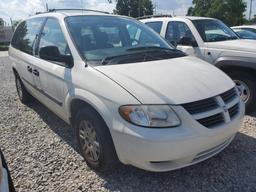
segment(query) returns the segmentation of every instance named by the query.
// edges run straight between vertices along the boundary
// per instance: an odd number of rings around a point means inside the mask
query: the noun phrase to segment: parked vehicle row
[[[236,35],[217,20],[205,20],[201,19],[189,20],[191,29],[181,20],[171,26],[163,25],[162,34],[168,29],[168,41],[174,41],[186,46],[180,47],[184,52],[177,49],[144,24],[132,18],[84,10],[82,15],[80,11],[63,11],[54,10],[53,12],[45,13],[34,16],[20,23],[16,30],[10,46],[9,53],[12,62],[17,91],[20,101],[26,104],[37,99],[74,128],[81,153],[89,166],[97,170],[102,171],[112,168],[118,161],[151,171],[167,171],[191,165],[210,158],[221,151],[230,144],[241,126],[245,110],[245,106],[239,95],[239,91],[232,80],[223,72],[205,61],[214,62],[220,54],[219,46],[226,46],[225,50],[236,50],[237,54],[242,54],[231,41],[220,44],[214,41],[224,39],[224,35],[220,36],[215,31],[223,28],[228,31],[229,39],[237,39]],[[214,26],[205,37],[209,45],[204,47],[204,42],[192,22],[196,23],[198,27],[203,29],[205,25]],[[243,70],[240,74],[232,73],[237,81],[242,80],[251,82],[250,75],[243,79]],[[225,55],[218,60],[219,64],[225,66]],[[249,97],[246,91],[244,96],[249,102],[255,97]],[[177,34],[176,28],[180,29],[182,34],[187,36],[181,39],[181,34]],[[237,59],[237,63],[244,62],[241,55]],[[183,52],[190,53],[200,58],[189,56]],[[245,53],[244,57],[249,58],[250,53]],[[192,39],[194,33],[196,33],[196,38]],[[206,33],[202,30],[201,36]]]
[[[199,17],[151,17],[146,19],[142,19],[141,21],[151,27],[163,37],[167,39],[170,43],[176,46],[180,50],[186,53],[186,54],[194,56],[206,61],[218,67],[233,79],[239,89],[242,99],[246,104],[246,108],[247,112],[253,112],[256,108],[256,52],[255,41],[239,39],[235,32],[228,27],[222,22],[216,19],[211,18]]]

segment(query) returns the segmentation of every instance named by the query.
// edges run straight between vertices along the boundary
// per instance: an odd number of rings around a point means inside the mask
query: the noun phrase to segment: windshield
[[[88,61],[99,61],[115,56],[125,55],[137,52],[147,52],[152,51],[155,49],[160,52],[161,51],[171,50],[167,53],[172,54],[174,52],[178,51],[170,45],[151,29],[143,24],[139,22],[132,19],[122,17],[104,16],[72,16],[66,18],[67,25],[75,43],[81,54]]]
[[[222,22],[218,20],[215,20],[205,19],[203,20],[194,20],[192,21],[197,29],[204,42],[211,42],[222,41],[238,39],[238,36],[227,26]]]

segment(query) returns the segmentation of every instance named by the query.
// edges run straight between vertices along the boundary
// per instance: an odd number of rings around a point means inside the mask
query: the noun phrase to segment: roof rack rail
[[[48,13],[51,12],[66,11],[84,11],[95,12],[99,13],[110,14],[109,12],[102,11],[90,9],[50,9],[46,12],[36,12],[36,16],[38,14]]]
[[[170,14],[161,14],[157,15],[147,15],[140,17],[135,18],[137,19],[144,19],[153,18],[166,17],[174,17]]]
[[[108,12],[102,11],[90,9],[49,9],[48,13],[49,12],[53,12],[62,11],[85,11],[96,12],[100,13],[111,14]]]

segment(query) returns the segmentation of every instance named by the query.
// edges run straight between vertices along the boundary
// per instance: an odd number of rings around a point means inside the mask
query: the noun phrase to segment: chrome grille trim
[[[208,128],[214,128],[220,125],[225,123],[229,123],[239,112],[239,106],[240,98],[238,92],[235,87],[221,94],[211,98],[206,99],[199,101],[188,103],[182,105],[184,109],[192,115],[192,117],[202,125]]]

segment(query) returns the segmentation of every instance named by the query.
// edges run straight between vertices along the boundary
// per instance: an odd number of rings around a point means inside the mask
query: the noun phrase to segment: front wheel
[[[78,146],[82,155],[84,158],[88,166],[97,171],[102,171],[100,172],[106,171],[112,168],[118,161],[116,153],[112,139],[108,128],[103,120],[97,112],[89,107],[87,107],[80,110],[77,114],[75,120],[75,126],[76,138],[78,142]]]
[[[242,72],[233,72],[230,74],[229,74],[233,80],[236,84],[240,93],[240,95],[241,99],[245,102],[246,108],[246,112],[249,113],[255,111],[256,107],[256,78],[249,73],[240,71]]]

